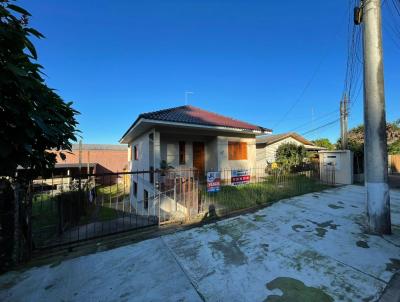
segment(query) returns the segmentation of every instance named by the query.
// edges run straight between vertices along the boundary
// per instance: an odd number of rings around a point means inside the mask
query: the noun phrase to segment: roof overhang
[[[177,128],[194,129],[192,130],[199,129],[231,133],[237,133],[250,134],[254,135],[269,134],[273,132],[268,129],[260,128],[260,130],[256,130],[236,128],[220,126],[212,126],[199,124],[164,121],[143,118],[139,117],[123,136],[119,142],[123,144],[127,144],[136,138],[152,128],[159,126],[175,127]]]
[[[303,137],[302,136],[295,133],[288,133],[284,135],[278,135],[280,134],[275,135],[272,138],[267,136],[257,137],[256,144],[262,144],[271,145],[281,141],[290,137],[296,140],[306,146],[315,146],[314,144]],[[268,138],[270,139],[272,140],[268,140]]]

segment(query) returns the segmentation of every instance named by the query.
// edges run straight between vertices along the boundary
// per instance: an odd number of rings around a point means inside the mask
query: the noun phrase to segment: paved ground
[[[394,273],[400,268],[400,191],[392,191],[392,216],[394,235],[381,237],[368,235],[363,232],[364,202],[363,186],[348,186],[317,193],[309,194],[279,202],[256,213],[244,215],[193,229],[119,248],[21,272],[12,272],[0,277],[0,301],[205,301],[376,301]]]

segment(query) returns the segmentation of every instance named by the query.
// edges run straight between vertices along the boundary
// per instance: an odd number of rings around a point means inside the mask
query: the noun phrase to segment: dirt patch
[[[327,232],[327,228],[331,229],[332,230],[336,230],[339,225],[333,223],[333,220],[330,220],[325,222],[319,223],[311,220],[307,220],[317,226],[315,229],[317,236],[322,237],[324,237]]]
[[[361,241],[357,241],[356,244],[358,247],[365,248],[369,248],[369,246],[367,242],[365,241],[359,240]]]
[[[299,229],[301,229],[305,228],[305,226],[298,224],[292,226],[293,231],[298,232],[299,232]]]
[[[311,287],[306,286],[302,281],[296,279],[285,277],[279,277],[266,284],[267,289],[271,290],[278,289],[284,293],[280,296],[276,295],[270,295],[263,301],[268,302],[301,302],[305,301],[310,302],[329,302],[334,301],[332,297],[320,289],[319,288]]]
[[[216,224],[215,229],[218,233],[220,237],[218,241],[209,242],[209,246],[215,251],[223,255],[224,263],[227,265],[242,265],[247,263],[247,256],[242,252],[241,247],[247,244],[247,240],[242,238],[245,233],[256,228],[255,225],[241,218],[238,218],[223,224]]]
[[[258,221],[256,222],[260,221],[264,221],[264,218],[267,216],[265,215],[254,215],[253,221]]]
[[[43,289],[48,290],[55,286],[55,284],[51,284],[49,285],[48,285]]]
[[[333,209],[342,209],[345,207],[333,204],[330,204],[327,206]]]
[[[390,258],[391,263],[386,263],[386,271],[394,272],[398,272],[396,271],[400,270],[400,259],[392,258]]]

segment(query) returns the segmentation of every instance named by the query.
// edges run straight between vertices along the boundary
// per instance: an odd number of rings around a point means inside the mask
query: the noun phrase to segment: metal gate
[[[33,181],[32,204],[32,232],[33,248],[40,248],[61,245],[131,230],[156,225],[160,222],[156,213],[138,213],[130,199],[131,179],[137,172],[131,173],[116,173],[92,174],[73,176],[55,176],[39,179]],[[142,171],[142,176],[151,172]],[[155,197],[152,202],[156,201]]]

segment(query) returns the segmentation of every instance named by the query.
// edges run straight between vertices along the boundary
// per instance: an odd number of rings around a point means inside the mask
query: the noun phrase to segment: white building
[[[274,135],[258,136],[256,140],[256,148],[257,166],[264,166],[268,164],[276,161],[276,152],[280,145],[290,143],[297,145],[303,145],[307,151],[313,151],[326,150],[326,148],[316,146],[314,144],[298,134],[293,132],[289,132],[291,133],[286,133]]]
[[[248,169],[256,166],[256,135],[271,133],[271,130],[227,117],[191,106],[182,106],[148,113],[141,113],[119,142],[129,145],[128,155],[131,171],[149,171],[162,169],[166,165],[177,170],[195,168],[201,177],[208,171],[222,171],[226,169]],[[155,194],[157,182],[161,186],[162,179],[153,179],[150,173],[132,176],[131,197],[131,203],[137,205],[139,210],[148,208],[147,199]]]

